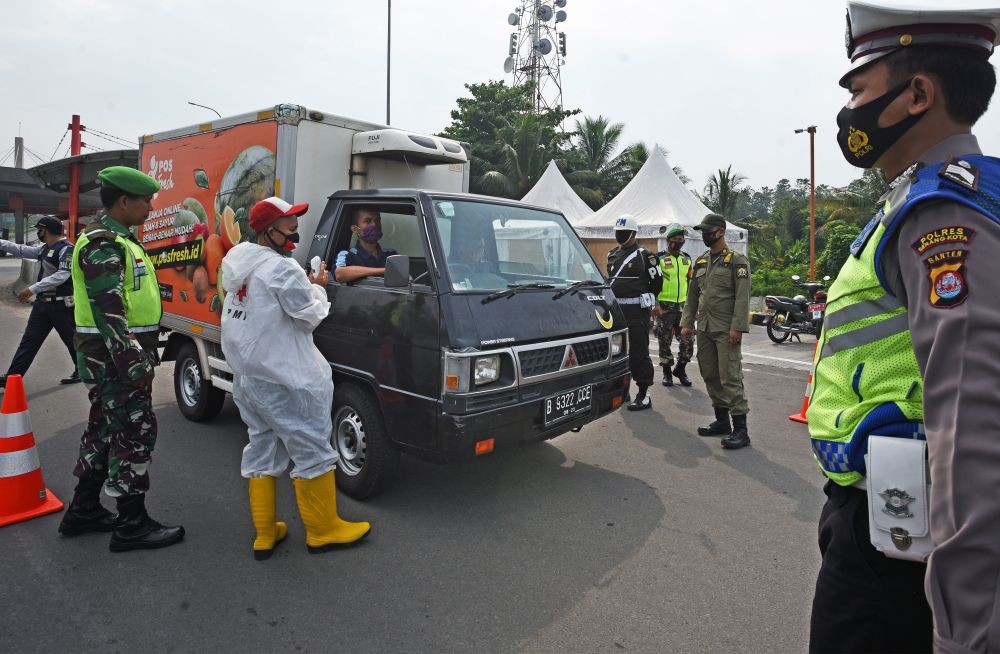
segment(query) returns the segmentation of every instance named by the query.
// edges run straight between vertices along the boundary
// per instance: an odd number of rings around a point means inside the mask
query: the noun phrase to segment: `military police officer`
[[[716,420],[706,427],[698,427],[698,434],[702,436],[725,436],[720,443],[727,449],[738,449],[751,444],[746,421],[749,408],[742,381],[742,362],[741,349],[742,335],[749,331],[750,267],[745,256],[728,248],[725,238],[726,220],[720,215],[709,213],[695,229],[701,231],[703,241],[710,249],[699,256],[695,262],[681,321],[683,338],[690,338],[696,321],[699,368],[714,408]]]
[[[158,431],[151,398],[154,367],[158,362],[157,349],[161,306],[159,288],[151,260],[129,228],[142,224],[151,210],[152,197],[160,188],[154,179],[132,168],[115,166],[104,169],[99,175],[104,216],[82,232],[74,252],[72,271],[74,286],[78,370],[89,391],[91,410],[74,473],[79,479],[74,496],[58,530],[67,537],[90,531],[111,532],[111,552],[164,547],[177,543],[185,536],[183,527],[165,527],[148,516],[144,499],[149,486],[148,470]],[[99,492],[105,483],[107,494],[117,499],[118,519],[100,505]]]
[[[689,279],[692,267],[691,257],[682,251],[685,240],[686,230],[678,224],[667,229],[666,234],[668,249],[658,255],[659,263],[663,277],[662,289],[658,297],[660,313],[656,320],[654,331],[658,339],[660,361],[663,371],[663,386],[673,386],[672,376],[676,376],[683,386],[691,386],[692,383],[686,374],[686,366],[693,356],[693,339],[680,337],[680,322],[687,295]],[[672,342],[676,335],[679,345],[676,367],[671,349]]]
[[[14,256],[38,258],[39,266],[37,281],[19,292],[18,299],[22,302],[34,301],[24,333],[6,374],[0,377],[0,388],[5,386],[7,376],[13,374],[24,376],[51,330],[55,329],[69,352],[74,368],[72,373],[61,380],[62,385],[80,381],[75,368],[76,353],[73,344],[74,327],[73,320],[73,290],[70,271],[73,249],[73,245],[63,237],[63,227],[61,221],[52,216],[44,216],[35,223],[40,246],[21,245],[0,239],[0,250]]]
[[[607,266],[611,287],[622,310],[628,326],[628,339],[630,370],[638,388],[636,396],[627,408],[633,411],[651,408],[651,400],[647,393],[654,380],[654,370],[649,352],[649,337],[651,313],[658,313],[656,298],[662,287],[662,273],[654,255],[637,244],[638,221],[631,215],[622,215],[615,222],[615,238],[620,245],[609,252]]]
[[[829,291],[823,332],[814,364],[814,388],[807,416],[814,456],[828,480],[818,536],[822,559],[812,610],[810,650],[815,652],[876,651],[1000,652],[1000,430],[997,413],[1000,354],[996,345],[1000,316],[995,292],[1000,267],[1000,162],[982,155],[971,128],[986,111],[996,85],[996,73],[988,61],[1000,34],[1000,9],[963,9],[957,0],[940,9],[891,6],[851,0],[848,4],[848,54],[852,66],[839,82],[851,95],[837,117],[839,144],[847,161],[862,168],[879,167],[892,183],[877,212],[852,245],[847,260]]]

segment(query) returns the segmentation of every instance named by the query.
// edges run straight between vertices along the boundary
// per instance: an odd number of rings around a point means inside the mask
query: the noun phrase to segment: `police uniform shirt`
[[[52,245],[43,244],[36,246],[21,245],[5,240],[0,240],[0,250],[13,256],[38,259],[40,264],[38,280],[28,287],[32,294],[37,295],[43,294],[54,297],[59,286],[69,281],[71,276],[71,265],[73,253],[73,245],[64,239]],[[55,256],[62,243],[62,250]],[[65,294],[71,295],[71,292]]]
[[[355,245],[349,249],[340,252],[337,257],[335,267],[338,268],[350,266],[358,266],[372,268],[384,268],[386,260],[389,256],[397,254],[396,250],[390,249],[383,249],[379,246],[377,256],[373,256],[365,249],[359,245]]]
[[[748,259],[743,255],[727,248],[714,256],[707,250],[695,260],[688,289],[688,294],[681,320],[682,327],[694,328],[696,317],[698,332],[713,333],[734,331],[749,332],[749,304],[751,277]]]
[[[610,285],[617,299],[635,299],[645,293],[653,293],[654,301],[662,286],[662,274],[656,256],[636,244],[626,248],[619,246],[609,251],[607,267],[609,278],[614,278]],[[627,319],[648,318],[650,309],[641,307],[637,302],[627,302],[620,305]]]
[[[930,529],[936,548],[929,560],[926,587],[936,624],[936,638],[946,638],[949,652],[957,643],[968,651],[1000,650],[1000,540],[1000,429],[997,412],[1000,357],[997,341],[1000,330],[1000,305],[995,294],[1000,274],[1000,226],[988,217],[960,203],[939,200],[918,204],[904,219],[894,243],[890,241],[881,260],[887,284],[907,309],[910,333],[924,385],[924,416],[930,468]],[[918,159],[926,165],[939,165],[953,157],[981,153],[976,138],[968,133],[943,140]],[[945,265],[957,274],[946,275]]]

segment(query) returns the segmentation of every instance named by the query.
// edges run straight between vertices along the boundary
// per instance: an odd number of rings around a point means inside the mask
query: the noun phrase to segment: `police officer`
[[[111,532],[111,552],[164,547],[178,543],[184,536],[184,527],[165,527],[147,515],[144,498],[149,486],[148,470],[158,431],[151,398],[161,313],[160,293],[152,262],[129,228],[142,224],[150,212],[153,195],[159,190],[159,183],[135,169],[113,165],[98,174],[105,213],[81,234],[74,252],[72,271],[74,286],[78,370],[89,391],[91,410],[74,473],[79,479],[74,496],[58,531],[67,537],[91,531]],[[99,494],[103,484],[108,495],[117,499],[118,519],[100,505]]]
[[[699,427],[697,431],[700,436],[724,436],[720,444],[727,449],[738,449],[750,445],[747,423],[748,405],[743,385],[741,347],[742,335],[749,331],[750,267],[745,256],[728,248],[725,238],[726,220],[720,215],[709,213],[695,229],[701,231],[703,242],[710,248],[696,259],[681,320],[683,338],[690,338],[697,318],[698,356],[699,368],[714,408],[716,420],[706,427]]]
[[[693,355],[693,339],[680,337],[680,323],[687,292],[692,263],[690,256],[682,251],[685,240],[686,230],[677,224],[667,230],[666,234],[668,249],[658,255],[659,263],[663,277],[662,289],[658,297],[660,313],[656,320],[654,331],[658,339],[660,360],[663,371],[662,385],[673,386],[673,376],[677,377],[682,386],[691,386],[692,383],[686,374],[686,367]],[[671,350],[672,341],[676,335],[679,345],[679,349],[676,367]]]
[[[21,245],[0,239],[0,250],[14,256],[38,258],[39,266],[37,281],[24,289],[17,295],[20,302],[29,302],[34,295],[34,301],[24,333],[6,374],[0,377],[0,388],[5,386],[7,376],[13,374],[24,376],[51,330],[55,329],[69,352],[74,369],[70,375],[60,380],[63,385],[80,381],[75,365],[76,354],[73,345],[73,290],[70,272],[73,247],[63,236],[63,227],[61,222],[53,216],[44,216],[35,223],[40,246]]]
[[[1000,353],[995,345],[1000,323],[995,289],[1000,267],[1000,162],[982,155],[971,128],[985,112],[995,89],[996,74],[988,59],[998,41],[1000,9],[963,9],[958,1],[942,9],[885,7],[869,2],[848,2],[848,54],[852,66],[839,82],[851,95],[837,117],[839,143],[846,159],[855,166],[880,168],[892,183],[877,212],[852,245],[847,260],[828,293],[827,311],[814,368],[814,388],[807,416],[815,458],[828,479],[818,535],[822,560],[813,603],[810,644],[811,651],[1000,652],[1000,429],[997,418]],[[885,466],[874,460],[875,446],[901,452],[918,448],[911,465]],[[928,564],[903,559],[917,546],[929,523]],[[882,535],[884,527],[894,524],[888,545]],[[878,483],[887,466],[890,480]]]
[[[639,246],[637,240],[638,222],[632,215],[622,215],[615,222],[615,239],[620,244],[609,252],[607,266],[611,287],[622,310],[628,326],[629,363],[632,376],[638,387],[637,395],[627,408],[633,411],[651,408],[651,400],[646,391],[654,383],[654,370],[649,352],[649,337],[651,314],[660,312],[655,302],[663,281],[660,268],[655,255]]]

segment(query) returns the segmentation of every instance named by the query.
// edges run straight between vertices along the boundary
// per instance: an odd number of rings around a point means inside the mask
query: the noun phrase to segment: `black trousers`
[[[642,322],[630,320],[628,324],[628,339],[630,371],[634,380],[639,387],[650,387],[654,381],[654,370],[649,352],[649,339],[650,321],[648,317]]]
[[[861,489],[840,486],[829,480],[824,490],[828,498],[821,515],[819,526],[819,543],[822,559],[812,610],[809,652],[814,653],[874,652],[885,653],[915,653],[932,651],[932,615],[924,593],[925,564],[889,558],[877,551],[870,543],[868,516],[867,493]]]
[[[51,330],[55,329],[69,352],[72,364],[71,370],[76,368],[76,355],[73,343],[75,329],[73,309],[60,300],[48,302],[36,300],[33,304],[23,336],[10,365],[7,374],[24,375],[27,371]]]

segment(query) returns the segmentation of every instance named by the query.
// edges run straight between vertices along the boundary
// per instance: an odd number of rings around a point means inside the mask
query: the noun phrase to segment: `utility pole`
[[[814,140],[817,128],[814,124],[806,128],[798,129],[794,129],[795,133],[808,132],[810,140],[810,219],[809,234],[810,256],[809,281],[815,281],[815,233],[816,229],[815,222],[815,169]]]
[[[387,54],[386,77],[386,126],[390,125],[390,97],[391,89],[390,85],[391,73],[391,0],[387,0]]]
[[[70,240],[75,241],[78,226],[79,202],[80,167],[78,162],[72,162],[70,166],[69,205],[69,218],[68,223]],[[85,129],[81,124],[79,115],[72,115],[72,122],[67,126],[71,133],[71,157],[80,156],[83,144],[82,133]]]

